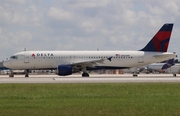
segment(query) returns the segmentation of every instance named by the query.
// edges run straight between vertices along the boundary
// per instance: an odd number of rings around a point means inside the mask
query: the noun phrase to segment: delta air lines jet
[[[89,76],[88,72],[89,70],[110,69],[122,69],[140,66],[142,66],[153,63],[160,62],[166,60],[171,59],[176,57],[176,54],[174,53],[167,52],[168,47],[172,30],[173,26],[173,24],[164,24],[162,27],[150,41],[144,48],[138,51],[27,51],[16,53],[3,63],[4,66],[13,70],[15,69],[20,70],[26,70],[25,78],[29,76],[28,75],[29,70],[45,70],[49,69],[52,70],[56,70],[56,74],[60,76],[63,76],[70,75],[73,73],[82,71],[83,72],[82,76]],[[14,76],[13,72],[11,72],[10,77]]]

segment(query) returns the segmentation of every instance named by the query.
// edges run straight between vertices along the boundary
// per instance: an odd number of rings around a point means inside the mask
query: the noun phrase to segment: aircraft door
[[[28,52],[25,52],[24,57],[24,63],[29,63],[29,56]]]
[[[138,55],[138,63],[144,63],[144,53],[143,52],[139,52]]]

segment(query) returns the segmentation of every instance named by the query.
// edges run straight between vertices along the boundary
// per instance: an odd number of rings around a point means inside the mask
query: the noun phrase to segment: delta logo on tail
[[[156,34],[148,44],[142,49],[140,51],[160,52],[167,52],[167,50],[169,43],[172,30],[173,26],[173,24],[164,24],[162,27]]]

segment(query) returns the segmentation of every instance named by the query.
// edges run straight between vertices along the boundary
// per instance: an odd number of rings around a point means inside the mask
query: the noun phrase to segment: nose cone
[[[10,62],[6,61],[4,61],[3,64],[4,67],[9,68],[10,68]]]

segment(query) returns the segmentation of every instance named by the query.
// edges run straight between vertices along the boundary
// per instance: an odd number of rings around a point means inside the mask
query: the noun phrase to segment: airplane
[[[166,23],[168,24],[164,24],[161,28],[145,47],[143,49],[136,51],[25,51],[17,53],[13,55],[7,60],[3,62],[3,65],[13,70],[15,69],[20,70],[25,70],[26,72],[25,77],[29,77],[29,70],[56,70],[56,74],[60,76],[66,76],[76,72],[81,72],[82,70],[82,77],[89,77],[88,71],[92,70],[109,69],[124,69],[134,67],[142,66],[153,63],[163,61],[177,57],[178,56],[174,53],[168,52],[167,51],[173,26],[173,24],[171,23]],[[14,78],[14,75],[12,71],[9,76]],[[133,76],[137,76],[137,74],[133,74]]]
[[[170,59],[165,63],[153,63],[146,66],[148,68],[146,69],[154,70],[158,70],[156,71],[163,70],[169,68],[171,68],[169,67],[176,65],[174,63],[174,59]]]
[[[162,70],[166,72],[173,73],[173,76],[176,76],[176,73],[179,73],[180,69],[179,71],[180,67],[180,64],[179,63],[177,64],[174,63],[174,59],[170,59],[165,63],[153,63],[146,66],[145,67],[146,70],[157,71],[161,71]]]
[[[136,67],[128,69],[124,69],[123,71],[126,72],[135,72],[135,70],[138,74],[139,73],[143,71],[147,71],[145,72],[151,71],[155,71],[166,70],[164,69],[171,68],[169,67],[176,65],[174,63],[174,59],[170,59],[165,63],[154,63],[144,66]]]
[[[180,73],[180,64],[178,64],[180,63],[176,64],[172,66],[171,67],[166,69],[166,72],[171,73],[172,73],[174,77],[175,77],[177,73]]]

